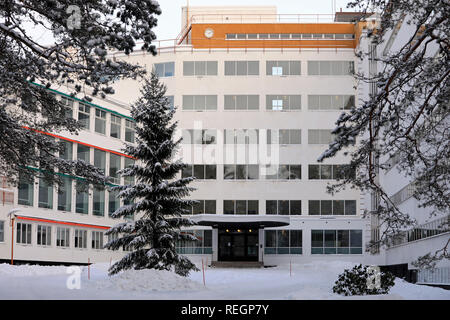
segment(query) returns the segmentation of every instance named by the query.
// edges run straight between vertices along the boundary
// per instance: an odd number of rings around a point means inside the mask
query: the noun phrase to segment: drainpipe
[[[21,210],[19,209],[11,209],[7,215],[10,217],[11,233],[11,265],[13,265],[14,261],[14,224],[16,217],[15,213],[19,212]]]

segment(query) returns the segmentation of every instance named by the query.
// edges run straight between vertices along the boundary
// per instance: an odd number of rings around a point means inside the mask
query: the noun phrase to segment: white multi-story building
[[[373,256],[365,251],[365,245],[371,238],[370,220],[363,218],[364,198],[357,190],[349,188],[335,195],[326,192],[326,185],[333,182],[349,159],[341,154],[320,164],[316,159],[327,148],[336,119],[343,110],[349,110],[358,100],[352,73],[357,63],[355,52],[365,22],[346,22],[345,14],[338,18],[324,15],[277,15],[275,7],[183,7],[183,28],[176,40],[159,43],[157,57],[139,50],[129,55],[111,53],[116,58],[145,66],[148,71],[155,70],[168,88],[167,93],[177,110],[176,118],[183,143],[179,156],[190,165],[181,175],[197,177],[191,198],[200,201],[191,211],[198,224],[192,231],[200,240],[194,244],[179,244],[179,251],[197,261],[203,259],[214,262],[229,261],[250,261],[266,265],[274,265],[291,261],[297,263],[319,260],[346,260],[361,263],[372,261]],[[108,217],[121,203],[112,192],[92,190],[87,194],[80,194],[75,191],[76,177],[66,177],[66,187],[62,194],[40,180],[33,185],[21,184],[17,190],[3,185],[0,210],[0,260],[35,261],[53,263],[82,263],[115,260],[123,255],[123,251],[114,252],[100,248],[107,240],[103,232],[118,222]],[[129,116],[131,103],[138,99],[140,85],[132,79],[115,83],[115,96],[104,99],[96,98],[90,103],[68,97],[69,88],[54,88],[54,92],[67,102],[75,119],[83,121],[87,127],[76,136],[62,133],[54,137],[67,142],[67,152],[62,156],[74,159],[86,159],[116,178],[116,184],[125,182],[114,173],[133,161],[121,152],[125,141],[133,142],[134,122]],[[14,234],[8,213],[16,208]]]
[[[450,233],[449,225],[450,219],[449,212],[439,212],[430,207],[424,208],[419,206],[419,201],[413,197],[414,189],[414,177],[406,177],[398,168],[399,159],[398,155],[391,156],[384,154],[377,161],[387,164],[389,169],[378,172],[377,181],[393,202],[399,209],[417,221],[417,225],[404,231],[403,234],[386,247],[374,248],[374,257],[377,264],[387,266],[398,274],[402,274],[421,283],[444,285],[450,285],[450,261],[446,259],[439,261],[435,270],[420,270],[412,274],[407,271],[418,270],[412,263],[420,257],[444,248],[449,241]],[[386,66],[378,58],[385,58],[391,53],[397,52],[409,42],[415,30],[415,25],[407,23],[408,16],[403,17],[392,30],[388,30],[383,37],[383,41],[377,45],[373,43],[367,31],[371,28],[377,28],[379,24],[378,17],[375,15],[368,18],[368,28],[362,30],[358,49],[365,53],[364,58],[358,65],[359,72],[373,78],[381,70],[385,70]],[[377,241],[383,231],[382,223],[376,214],[373,214],[379,205],[379,198],[374,194],[366,194],[364,197],[367,210],[372,212],[371,219],[372,240]],[[361,83],[358,87],[358,98],[367,100],[370,94],[375,94],[377,89],[376,83]],[[434,57],[439,45],[431,42],[428,46],[427,56]]]

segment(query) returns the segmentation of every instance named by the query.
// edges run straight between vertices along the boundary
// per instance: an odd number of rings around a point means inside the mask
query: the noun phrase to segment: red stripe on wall
[[[36,132],[51,136],[60,139],[72,142],[90,147],[107,152],[126,157],[132,159],[136,159],[131,156],[115,151],[108,149],[103,148],[89,144],[75,140],[50,133],[34,129],[32,129],[26,126],[23,126],[25,129],[32,130]]]
[[[112,227],[94,225],[88,224],[77,223],[64,221],[59,221],[46,219],[40,218],[28,217],[20,216],[16,216],[16,218],[20,220],[24,220],[42,222],[54,224],[59,224],[73,226],[84,227],[98,229],[107,230],[111,228]]]

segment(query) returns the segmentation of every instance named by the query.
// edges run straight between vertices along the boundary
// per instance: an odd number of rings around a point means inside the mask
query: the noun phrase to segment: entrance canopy
[[[264,228],[286,226],[290,224],[290,220],[289,216],[253,215],[227,215],[205,214],[199,214],[190,218],[199,225],[206,226],[210,226],[214,228],[236,227],[245,228],[251,228],[255,229]]]

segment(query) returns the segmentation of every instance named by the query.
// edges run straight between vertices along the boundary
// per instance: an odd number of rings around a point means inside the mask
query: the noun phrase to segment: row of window
[[[232,33],[230,34],[226,34],[226,40],[289,40],[315,40],[319,39],[328,40],[349,40],[354,39],[354,34],[337,34],[329,33],[325,34],[319,33],[257,33],[245,34],[241,33],[237,34]]]
[[[266,140],[266,144],[301,144],[301,129],[224,129],[224,144],[259,144],[260,136],[262,141]],[[217,136],[220,131],[216,129],[183,129],[182,132],[183,144],[191,144],[200,145],[217,144]],[[308,144],[330,144],[334,139],[334,137],[330,130],[326,129],[308,129]]]
[[[224,180],[297,180],[302,178],[301,171],[301,165],[286,164],[272,165],[252,165],[246,164],[238,165],[232,164],[228,165],[223,165]],[[345,177],[354,177],[354,171],[350,171],[346,165],[319,165],[308,165],[308,180],[323,180],[342,179]],[[182,178],[193,177],[198,180],[217,180],[217,165],[193,164],[195,165],[188,165],[182,169]]]
[[[362,254],[362,230],[311,230],[311,254]],[[45,246],[50,247],[54,245],[61,248],[72,248],[88,249],[88,232],[84,229],[75,229],[64,227],[56,227],[55,243],[53,240],[52,227],[48,225],[37,225],[36,234],[36,244],[39,246]],[[265,254],[302,254],[302,230],[265,230]],[[185,254],[212,254],[212,230],[187,230],[182,232],[194,235],[198,241],[178,241],[176,245],[178,253]],[[16,230],[16,243],[21,244],[32,244],[32,231],[33,225],[29,223],[17,223]],[[104,243],[104,232],[100,231],[90,231],[90,244],[89,248],[96,249],[103,249]],[[73,242],[71,245],[71,235],[73,232]],[[113,238],[109,237],[108,242]],[[1,221],[0,225],[4,225]]]
[[[308,215],[356,215],[356,200],[308,200],[309,208]],[[301,200],[266,200],[266,215],[302,215],[302,207]],[[259,214],[259,200],[223,200],[223,214]],[[186,209],[185,214],[191,215],[202,214],[216,214],[216,200],[195,200],[198,202]]]
[[[122,117],[117,114],[100,109],[83,102],[79,101],[77,110],[75,107],[76,100],[64,96],[60,96],[60,100],[66,107],[66,117],[78,120],[83,129],[109,136],[113,138],[124,140],[131,143],[135,143],[135,121]]]
[[[330,75],[334,76],[347,75],[352,75],[354,72],[354,61],[308,61],[308,75]],[[241,60],[237,61],[224,61],[224,76],[256,76],[260,75],[260,61],[250,61]],[[266,75],[273,76],[290,76],[301,75],[301,61],[295,60],[272,60],[266,62]],[[183,61],[183,76],[218,76],[218,61]],[[175,76],[175,62],[154,63],[154,71],[160,77],[171,77]]]
[[[308,95],[308,110],[349,110],[355,106],[355,95]],[[218,95],[182,95],[182,110],[187,111],[213,111],[218,110]],[[224,95],[224,110],[230,111],[253,110],[260,110],[260,100],[259,95]],[[277,111],[296,111],[301,110],[301,95],[266,95],[266,110]]]
[[[36,244],[39,246],[68,248],[73,247],[73,248],[86,249],[88,248],[88,231],[84,229],[74,229],[66,227],[57,227],[54,229],[48,225],[36,225]],[[27,223],[17,223],[16,228],[16,243],[21,244],[32,244],[32,234],[33,224]],[[104,232],[100,231],[90,231],[90,244],[89,248],[94,249],[103,249],[104,243]],[[71,245],[71,235],[73,232],[73,242]],[[53,237],[55,237],[55,241],[53,243]],[[51,232],[55,229],[55,233]]]
[[[91,192],[76,190],[76,183],[71,177],[64,177],[62,186],[57,191],[56,209],[60,211],[72,212],[73,210],[77,213],[84,214],[90,214],[101,217],[105,216],[106,208],[109,216],[117,210],[121,206],[121,202],[117,195],[116,191],[109,191],[92,188]],[[43,179],[38,179],[38,199],[37,204],[39,208],[54,209],[54,204],[54,186],[50,185]],[[34,184],[21,179],[18,188],[18,205],[34,206]],[[74,209],[71,208],[75,200]]]

